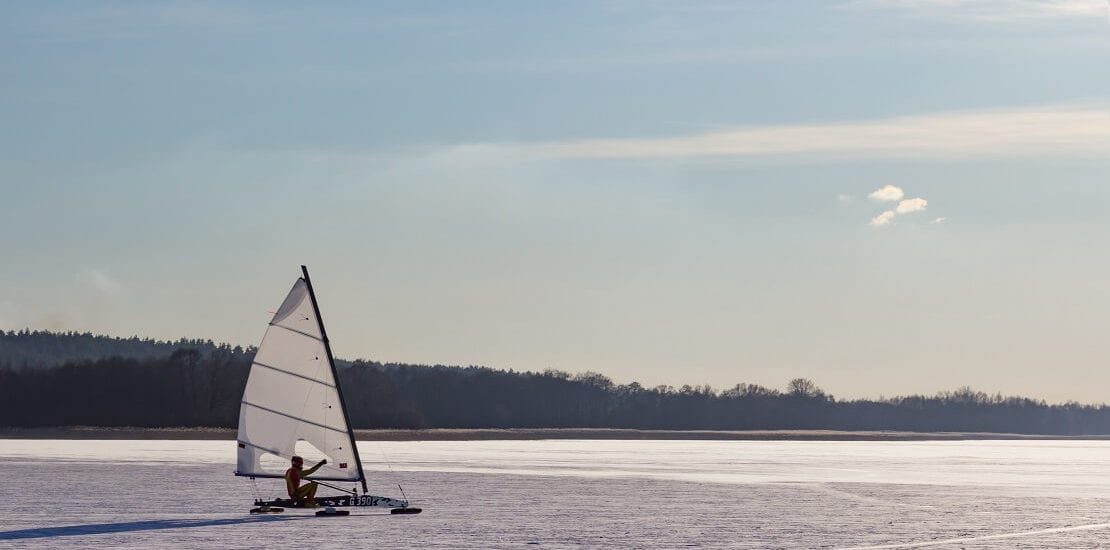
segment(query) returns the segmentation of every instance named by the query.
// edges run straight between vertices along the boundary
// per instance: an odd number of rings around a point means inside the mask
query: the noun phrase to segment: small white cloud
[[[885,211],[871,219],[870,226],[881,226],[890,224],[899,216],[926,210],[928,203],[926,199],[919,197],[908,199],[904,199],[905,194],[903,189],[893,185],[886,185],[874,191],[868,195],[870,199],[883,202],[898,202],[893,209]],[[944,218],[938,218],[929,223],[942,223]]]
[[[843,194],[839,194],[837,197],[838,202],[841,204],[851,204],[855,202],[855,197],[851,195]]]
[[[875,226],[881,226],[889,224],[895,217],[896,213],[892,210],[889,210],[882,213],[875,217],[871,220],[870,225]]]
[[[96,292],[104,296],[114,296],[119,294],[122,289],[122,285],[111,276],[106,270],[100,269],[83,268],[77,274],[78,281]]]
[[[940,224],[945,222],[947,218],[945,217],[940,217],[936,218],[929,223],[933,224]]]
[[[897,206],[895,210],[898,214],[905,214],[925,210],[928,204],[928,201],[922,198],[915,198],[911,199],[902,200]]]
[[[899,187],[892,185],[886,185],[868,195],[870,199],[882,202],[892,202],[902,200],[905,195],[904,191]]]

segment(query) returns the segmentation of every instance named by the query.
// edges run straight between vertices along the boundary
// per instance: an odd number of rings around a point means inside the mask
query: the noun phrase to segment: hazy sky
[[[731,385],[744,380],[779,387],[802,375],[840,397],[925,393],[962,386],[1062,400],[1110,401],[1110,5],[1105,1],[824,0],[811,2],[616,2],[179,3],[5,2],[0,8],[0,328],[32,327],[256,344],[303,262],[309,265],[337,356],[534,370],[600,371],[620,382]]]

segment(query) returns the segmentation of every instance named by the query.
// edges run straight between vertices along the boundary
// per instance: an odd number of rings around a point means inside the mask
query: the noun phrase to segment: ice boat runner
[[[326,458],[326,463],[304,480],[342,492],[337,495],[314,496],[319,507],[390,507],[392,513],[418,513],[421,509],[409,507],[408,500],[369,495],[366,481],[338,378],[334,361],[307,269],[302,265],[303,277],[297,280],[272,319],[254,358],[241,403],[237,440],[237,469],[234,475],[254,478],[284,478],[283,472],[297,452],[297,442],[304,441]],[[307,500],[294,501],[290,493],[290,498],[256,499],[254,512],[281,511],[281,507],[299,507],[309,504]],[[269,460],[282,462],[281,470],[263,468],[263,455],[272,455]],[[361,494],[356,486],[349,490],[326,482],[348,482],[361,484]]]

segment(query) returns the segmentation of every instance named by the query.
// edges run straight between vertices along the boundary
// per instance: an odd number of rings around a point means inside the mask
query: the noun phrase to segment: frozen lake
[[[234,441],[112,441],[0,440],[0,465],[6,477],[0,503],[0,547],[259,547],[578,548],[582,547],[695,548],[1099,548],[1110,536],[1110,441],[835,442],[787,441],[620,441],[610,440],[363,442],[360,446],[373,493],[398,497],[398,481],[423,515],[391,516],[384,511],[358,509],[348,518],[316,518],[303,510],[260,518],[246,514],[255,492],[249,480],[234,477]],[[265,497],[281,493],[281,480],[258,480]]]

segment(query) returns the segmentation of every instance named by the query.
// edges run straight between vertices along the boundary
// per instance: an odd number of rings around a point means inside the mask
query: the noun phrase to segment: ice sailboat
[[[297,445],[317,456],[326,457],[327,463],[306,479],[341,493],[337,495],[317,495],[315,501],[319,507],[379,507],[391,509],[391,513],[418,513],[420,509],[409,506],[408,500],[370,495],[328,339],[307,269],[302,265],[302,273],[271,320],[252,363],[241,403],[237,439],[237,467],[235,475],[256,478],[282,478],[291,458],[298,454]],[[277,511],[297,504],[289,498],[264,499],[258,495],[253,512]],[[339,484],[352,483],[350,490]]]

